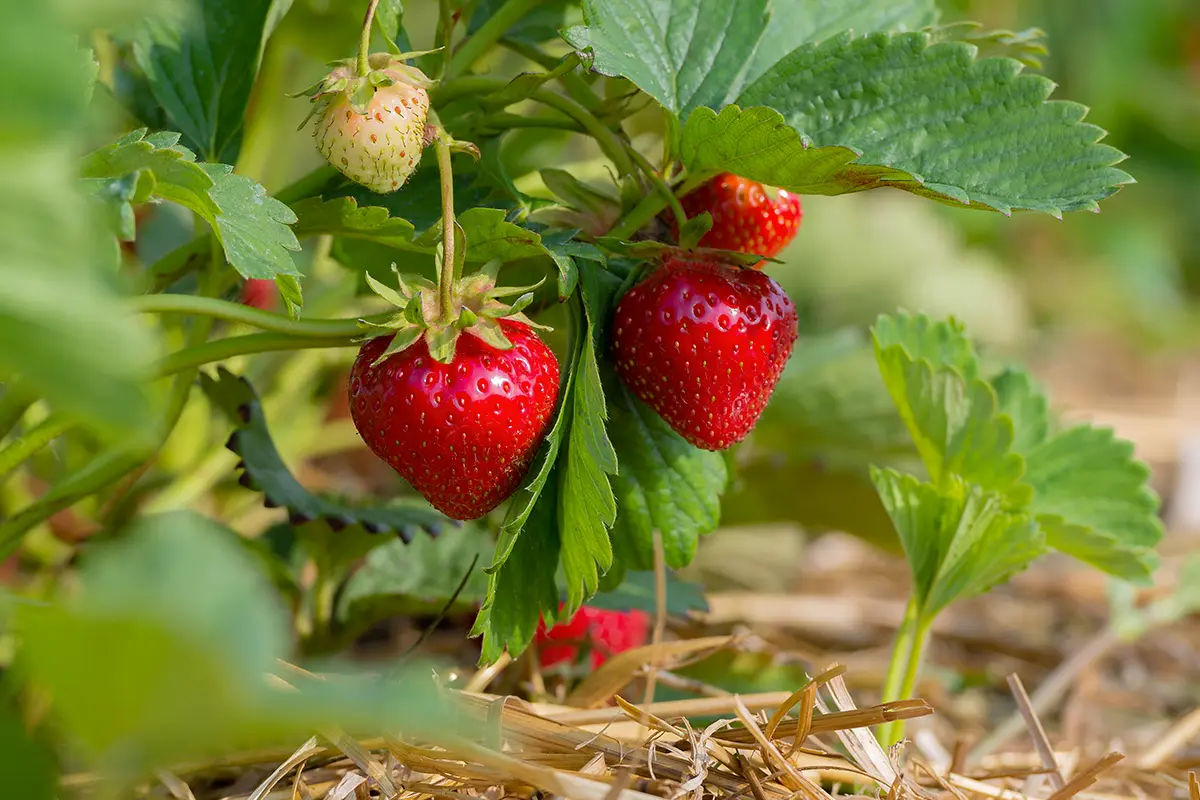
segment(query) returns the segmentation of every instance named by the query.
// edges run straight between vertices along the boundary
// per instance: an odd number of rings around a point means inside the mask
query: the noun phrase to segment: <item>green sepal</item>
[[[701,239],[710,231],[713,225],[712,215],[706,211],[687,220],[679,230],[679,247],[690,250],[697,248]]]
[[[403,61],[411,60],[417,58],[438,53],[445,49],[444,46],[429,50],[421,51],[407,51],[389,57]]]
[[[456,328],[461,330],[477,323],[478,317],[472,310],[464,306],[461,309],[458,317],[454,324]]]
[[[375,279],[369,272],[365,272],[365,278],[370,288],[380,297],[398,307],[404,307],[407,303],[411,295],[406,297]]]
[[[507,315],[507,319],[524,324],[534,329],[549,332],[553,330],[552,326],[548,326],[535,322],[522,312],[518,312],[513,314]]]
[[[406,319],[413,324],[419,325],[424,322],[424,304],[422,294],[418,293],[409,300],[404,308],[403,314]]]
[[[452,153],[464,153],[472,156],[473,159],[477,161],[481,158],[481,152],[477,145],[471,142],[462,141],[450,139],[447,144]]]
[[[498,322],[491,318],[481,317],[477,322],[468,332],[497,350],[512,350],[513,345],[501,328]]]
[[[380,88],[392,85],[396,83],[395,79],[381,71],[372,71],[368,76],[369,83],[375,87]]]
[[[511,317],[522,312],[525,308],[529,306],[535,296],[532,291],[522,295],[510,305],[504,308],[498,313],[488,315],[494,318],[504,318]]]
[[[397,330],[392,340],[382,354],[372,362],[372,367],[377,366],[391,356],[404,351],[417,342],[421,337],[423,333],[422,329],[414,325]]]
[[[492,299],[533,292],[545,283],[546,278],[544,277],[535,284],[519,287],[496,286],[485,292],[488,298]]]
[[[349,95],[350,104],[356,114],[363,115],[367,114],[370,103],[374,96],[376,89],[366,80],[356,79],[354,89]]]
[[[454,359],[456,348],[456,344],[460,331],[452,326],[439,326],[427,328],[423,333],[429,351],[432,358],[442,364],[450,364]]]
[[[490,281],[493,285],[498,282],[499,273],[503,266],[503,261],[498,258],[493,258],[480,267],[475,274],[485,276],[490,279]]]

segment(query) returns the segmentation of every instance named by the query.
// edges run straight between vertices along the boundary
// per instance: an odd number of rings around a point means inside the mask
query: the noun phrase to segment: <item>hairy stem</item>
[[[2,482],[26,460],[76,425],[75,421],[60,415],[51,415],[0,451],[0,482]]]
[[[369,59],[370,45],[374,16],[380,0],[370,0],[365,15],[360,37],[359,49],[357,59],[357,72],[360,77],[364,77],[370,72]]]
[[[656,188],[661,197],[671,209],[677,224],[681,230],[687,220],[687,216],[679,200],[671,188],[664,179],[654,168],[647,158],[631,146],[627,148],[631,158]]]
[[[247,325],[267,331],[285,334],[291,337],[329,338],[336,337],[348,338],[361,334],[359,319],[293,320],[285,315],[264,311],[221,299],[196,295],[165,294],[139,296],[129,301],[133,310],[142,313],[178,313],[213,318]],[[363,318],[368,321],[382,321],[391,315],[386,313]]]
[[[442,258],[438,274],[441,321],[448,324],[455,319],[454,297],[456,276],[455,271],[455,225],[453,191],[453,180],[450,145],[448,135],[436,119],[436,115],[431,112],[437,126],[437,134],[434,144],[436,151],[441,185],[442,207],[442,231],[443,237]]]
[[[465,73],[518,21],[544,0],[508,0],[472,35],[465,40],[457,52],[453,54],[446,69],[445,77],[450,78]]]

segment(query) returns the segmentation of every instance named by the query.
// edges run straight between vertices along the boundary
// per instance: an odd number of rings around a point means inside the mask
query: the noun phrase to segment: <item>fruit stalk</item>
[[[370,0],[365,16],[360,36],[360,43],[357,60],[357,74],[361,77],[367,76],[370,71],[369,58],[373,19],[380,0]]]
[[[456,259],[455,246],[455,226],[451,153],[447,134],[437,118],[435,113],[431,111],[431,124],[436,125],[434,146],[436,153],[441,185],[442,205],[442,259],[439,269],[439,299],[441,311],[440,320],[448,325],[455,319],[454,296],[457,278],[455,264]]]
[[[678,226],[682,228],[687,220],[687,215],[680,201],[674,192],[645,156],[632,147],[628,147],[628,152],[636,164],[657,189],[660,196],[670,208]]]

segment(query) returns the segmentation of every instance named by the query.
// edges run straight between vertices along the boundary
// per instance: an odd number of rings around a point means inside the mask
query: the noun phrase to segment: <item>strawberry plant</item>
[[[590,637],[617,651],[586,605],[656,564],[683,569],[721,518],[723,494],[752,456],[756,424],[783,436],[818,429],[871,487],[911,568],[914,589],[884,693],[889,700],[912,693],[932,619],[957,598],[986,591],[1053,549],[1127,581],[1149,581],[1161,528],[1144,466],[1106,429],[1058,424],[1042,391],[1020,366],[996,370],[958,324],[900,312],[879,317],[869,343],[818,336],[771,273],[801,227],[801,197],[897,189],[973,215],[1092,211],[1131,179],[1081,105],[1055,98],[1023,36],[988,36],[941,20],[934,0],[447,0],[435,5],[366,0],[336,12],[296,0],[211,0],[160,4],[125,0],[63,12],[71,3],[29,4],[0,30],[0,60],[13,74],[36,60],[38,78],[14,85],[2,176],[7,230],[0,242],[0,438],[0,553],[59,569],[97,550],[84,601],[62,597],[52,615],[24,614],[30,669],[102,753],[122,731],[81,722],[88,695],[67,668],[104,629],[93,608],[129,612],[167,597],[149,616],[166,631],[193,623],[215,642],[237,610],[214,601],[202,614],[173,606],[191,558],[198,571],[232,575],[242,606],[268,604],[289,618],[304,653],[330,655],[389,612],[469,610],[482,662],[522,654],[536,638],[573,640],[554,658],[575,659]],[[370,495],[349,496],[332,477],[317,486],[297,461],[349,450],[365,456],[378,481]],[[280,618],[263,611],[233,657],[236,687],[285,650]],[[841,368],[868,363],[861,385],[887,432],[844,426]],[[316,719],[340,702],[366,724],[379,719],[361,693],[311,698]],[[302,45],[333,64],[320,75],[293,75],[287,49]],[[304,161],[274,151],[299,124],[311,130]],[[170,663],[218,681],[177,642]],[[126,662],[110,653],[97,678],[118,686]],[[196,742],[163,740],[154,758],[180,755]],[[211,733],[262,732],[237,715]],[[223,704],[253,718],[260,695]],[[644,641],[644,619],[615,638]],[[176,554],[161,532],[185,530]],[[881,459],[859,443],[888,439]],[[148,629],[119,630],[149,648]],[[329,12],[329,27],[293,22]],[[154,684],[147,709],[171,692]]]

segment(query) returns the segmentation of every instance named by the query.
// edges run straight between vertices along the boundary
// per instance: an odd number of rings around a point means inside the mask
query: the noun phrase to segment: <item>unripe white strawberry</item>
[[[426,140],[426,124],[429,108],[427,88],[432,83],[422,72],[389,53],[370,55],[370,70],[366,76],[358,76],[355,59],[349,59],[335,67],[328,76],[309,91],[315,105],[311,114],[319,117],[313,132],[319,150],[329,163],[349,178],[378,193],[389,193],[399,189],[418,166]]]

